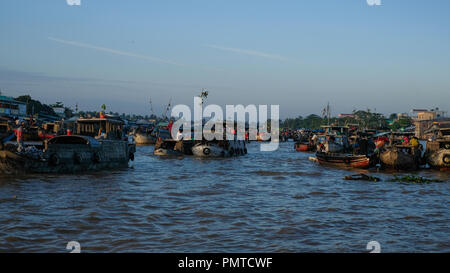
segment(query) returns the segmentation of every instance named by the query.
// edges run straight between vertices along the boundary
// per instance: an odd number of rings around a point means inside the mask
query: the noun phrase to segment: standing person
[[[316,134],[313,134],[313,136],[311,138],[312,143],[315,145],[317,145],[317,141],[318,137]]]
[[[419,144],[418,138],[414,136],[414,137],[411,138],[410,144],[415,147],[418,147],[420,143]]]
[[[368,153],[368,147],[369,145],[367,137],[362,137],[361,141],[360,142],[360,154],[363,155],[367,155]]]
[[[14,130],[15,132],[16,137],[17,141],[17,147],[18,145],[17,151],[20,152],[23,150],[24,143],[23,139],[23,135],[25,124],[23,121],[19,124],[19,127]]]
[[[171,134],[171,133],[173,125],[173,120],[170,120],[167,126],[167,128],[169,132],[169,137],[173,136]]]
[[[183,140],[183,130],[180,128],[177,133],[176,138],[177,141],[182,140]]]

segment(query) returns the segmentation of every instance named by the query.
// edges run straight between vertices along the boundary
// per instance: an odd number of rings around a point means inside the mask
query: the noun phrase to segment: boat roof
[[[320,127],[325,128],[347,128],[348,130],[349,126],[334,125],[323,125]]]
[[[60,136],[56,136],[48,140],[47,144],[84,144],[94,146],[99,146],[100,144],[95,138],[87,136],[75,135],[62,135]]]
[[[76,121],[79,123],[98,123],[104,121],[108,122],[113,123],[123,124],[124,122],[123,121],[119,119],[105,118],[80,118]]]

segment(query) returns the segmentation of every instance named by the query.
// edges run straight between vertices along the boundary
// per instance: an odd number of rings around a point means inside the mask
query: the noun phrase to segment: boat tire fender
[[[204,156],[205,155],[209,155],[211,151],[209,148],[204,148],[203,151]]]
[[[450,154],[446,154],[443,158],[444,163],[446,164],[450,164]]]
[[[100,154],[96,152],[97,153],[94,153],[93,157],[93,161],[96,163],[100,163],[101,159]]]
[[[49,159],[49,162],[52,163],[50,164],[54,166],[59,165],[60,161],[60,160],[59,156],[55,153],[51,155]]]
[[[78,153],[74,153],[74,162],[77,164],[81,164],[82,160],[82,158],[80,154]]]

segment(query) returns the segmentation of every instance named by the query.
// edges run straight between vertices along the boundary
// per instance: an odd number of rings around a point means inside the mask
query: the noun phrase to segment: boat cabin
[[[324,134],[327,135],[343,135],[347,136],[349,132],[349,127],[347,126],[335,126],[325,125],[320,127],[324,129]]]
[[[79,118],[76,123],[76,134],[80,135],[107,139],[112,140],[121,140],[123,137],[123,129],[124,123],[121,119],[105,118],[88,118],[90,119],[83,118]]]

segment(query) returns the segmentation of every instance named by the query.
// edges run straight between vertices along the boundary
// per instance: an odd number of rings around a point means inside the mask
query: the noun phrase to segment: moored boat
[[[155,144],[156,140],[156,136],[155,136],[148,132],[135,132],[134,134],[133,132],[133,137],[136,144],[141,145]]]
[[[319,164],[340,167],[349,168],[347,167],[354,168],[368,168],[369,166],[370,160],[367,156],[363,155],[355,155],[351,154],[335,153],[317,152],[316,157]]]
[[[392,145],[394,146],[387,147],[386,150],[380,153],[379,157],[383,168],[393,168],[399,170],[416,170],[419,168],[421,160],[421,152],[418,147],[413,146],[409,145]]]
[[[225,140],[221,141],[203,141],[196,144],[192,147],[192,152],[194,156],[199,157],[227,157],[243,155],[247,154],[247,150],[246,146],[245,141],[235,140]]]
[[[314,149],[314,145],[313,145],[308,142],[304,142],[302,143],[295,143],[294,146],[295,150],[299,152],[304,152],[313,151]]]
[[[154,155],[163,156],[179,156],[183,155],[183,152],[179,149],[177,149],[177,143],[178,141],[170,139],[164,139],[166,140],[158,139],[155,144],[154,151]]]
[[[449,127],[445,128],[439,128],[434,132],[436,133],[434,138],[427,141],[426,146],[426,150],[424,156],[426,163],[432,168],[444,170],[450,170],[450,128]]]
[[[130,143],[121,136],[122,122],[119,120],[97,119],[83,119],[77,123],[78,128],[77,135],[68,135],[56,136],[43,142],[43,148],[38,145],[25,147],[24,151],[18,152],[16,146],[11,144],[6,145],[0,152],[0,173],[5,173],[9,174],[16,173],[74,173],[86,171],[116,168],[121,167],[127,167],[129,160],[134,160],[135,147],[135,143]],[[98,129],[103,130],[104,134],[100,137],[96,139],[92,134]]]

